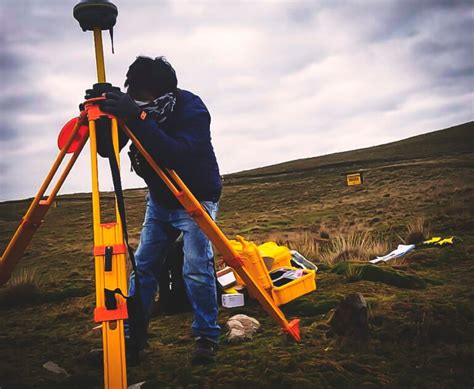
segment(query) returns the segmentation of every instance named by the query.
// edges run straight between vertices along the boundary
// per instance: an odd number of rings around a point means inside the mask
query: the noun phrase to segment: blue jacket
[[[221,196],[222,184],[218,166],[211,140],[210,129],[210,115],[206,107],[200,98],[188,91],[178,89],[176,105],[172,113],[165,122],[159,124],[152,119],[141,120],[137,119],[127,121],[130,130],[135,134],[145,148],[160,166],[174,169],[189,189],[199,201],[210,201],[217,202]],[[170,209],[181,208],[180,204],[156,173],[146,164],[143,177],[148,187],[153,200],[158,204]]]

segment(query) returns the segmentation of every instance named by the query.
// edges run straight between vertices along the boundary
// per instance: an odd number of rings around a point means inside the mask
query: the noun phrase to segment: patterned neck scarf
[[[159,123],[166,121],[169,116],[173,111],[176,103],[176,97],[174,93],[170,92],[157,98],[150,102],[144,102],[136,100],[135,99],[135,103],[148,114],[148,115]]]

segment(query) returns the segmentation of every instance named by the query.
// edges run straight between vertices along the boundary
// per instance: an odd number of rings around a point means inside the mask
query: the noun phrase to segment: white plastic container
[[[234,293],[230,294],[222,294],[222,306],[228,308],[230,308],[244,306],[244,295],[240,293]]]

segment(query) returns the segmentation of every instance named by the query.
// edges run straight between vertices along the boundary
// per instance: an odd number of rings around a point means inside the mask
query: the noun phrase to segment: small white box
[[[244,306],[244,295],[240,293],[235,293],[231,294],[222,294],[222,306],[228,308],[230,308]]]
[[[236,284],[236,279],[232,270],[229,266],[216,273],[218,282],[222,289],[227,289],[231,287]]]

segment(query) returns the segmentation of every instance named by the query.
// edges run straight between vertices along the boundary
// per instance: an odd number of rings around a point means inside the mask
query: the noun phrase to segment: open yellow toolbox
[[[244,264],[255,280],[269,293],[276,304],[279,305],[285,304],[299,297],[312,291],[316,290],[316,271],[308,269],[301,269],[304,275],[281,286],[275,286],[270,278],[269,271],[283,268],[297,270],[291,266],[291,252],[287,247],[278,245],[274,242],[267,242],[258,246],[252,242],[246,241],[243,237],[237,236],[238,241],[232,240],[231,243],[238,253],[246,253],[242,257],[245,262]],[[242,279],[234,272],[238,284],[245,285]],[[265,260],[269,258],[272,258],[270,270],[268,266],[269,262]]]
[[[280,287],[272,286],[271,290],[271,294],[274,301],[277,305],[285,304],[295,299],[316,289],[316,282],[315,278],[316,272],[313,270],[307,269],[303,269],[304,274],[303,276]]]

